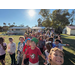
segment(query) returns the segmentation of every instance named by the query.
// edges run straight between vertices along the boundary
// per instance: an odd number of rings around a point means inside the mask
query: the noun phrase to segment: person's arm
[[[69,46],[69,44],[60,44],[60,46]]]
[[[16,50],[16,44],[14,42],[14,44],[15,48],[14,46],[15,49],[13,50]]]
[[[45,57],[42,53],[41,56],[45,61],[47,64],[47,62]]]
[[[3,43],[1,44],[4,50],[6,50],[7,46],[5,45],[4,47]]]
[[[25,45],[23,48],[23,56],[25,53]]]
[[[17,53],[21,54],[20,53],[19,47],[20,43],[19,41],[17,49]]]
[[[24,61],[26,58],[26,54],[24,54],[23,57],[22,61],[22,65],[24,65]]]

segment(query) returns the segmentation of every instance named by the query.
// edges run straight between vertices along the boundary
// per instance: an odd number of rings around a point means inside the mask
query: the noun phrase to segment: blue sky
[[[3,26],[3,22],[7,23],[5,24],[8,25],[8,23],[13,24],[14,21],[15,23],[15,25],[19,25],[24,24],[24,26],[29,25],[29,27],[31,27],[37,25],[38,25],[38,21],[37,23],[38,18],[41,18],[41,15],[38,14],[40,10],[41,9],[34,9],[35,13],[35,15],[33,17],[29,16],[28,11],[31,9],[0,9],[0,26]],[[69,9],[70,14],[72,10],[73,9]],[[51,13],[54,9],[50,9]]]

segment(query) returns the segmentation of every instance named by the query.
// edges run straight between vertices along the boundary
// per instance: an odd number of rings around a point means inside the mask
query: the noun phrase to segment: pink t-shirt
[[[1,45],[0,43],[0,56],[5,54],[6,53],[2,46]],[[3,43],[3,46],[6,46],[6,43]]]

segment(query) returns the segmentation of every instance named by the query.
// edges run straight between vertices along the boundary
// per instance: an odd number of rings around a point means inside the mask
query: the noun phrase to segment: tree
[[[36,21],[38,21],[38,26],[42,26],[42,20],[40,18]]]
[[[51,22],[48,17],[46,20],[42,22],[42,25],[46,27],[51,27]]]
[[[54,10],[52,14],[52,17],[51,18],[53,23],[53,27],[58,28],[60,26],[63,28],[70,23],[67,16],[69,16],[69,13],[67,9],[63,9],[65,10],[57,9],[59,10]]]
[[[50,15],[50,10],[48,9],[41,9],[39,13],[42,17],[43,21],[42,22],[42,26],[49,27],[51,26],[51,22],[50,17],[51,13]]]
[[[50,9],[41,9],[39,13],[43,18],[42,25],[46,27],[53,27],[57,30],[60,29],[59,33],[60,32],[61,32],[64,27],[69,24],[73,22],[73,19],[72,19],[75,12],[73,9],[73,12],[70,14],[68,11],[68,9],[60,9],[54,10],[51,14],[49,10]]]
[[[23,23],[22,25],[21,23],[20,27],[24,27]]]
[[[2,27],[3,31],[7,31],[8,29],[8,25],[7,27],[5,22],[2,24],[5,26]],[[5,33],[6,35],[6,32]]]
[[[4,21],[3,25],[6,26],[6,23]]]
[[[58,30],[59,35],[61,33],[63,28],[69,24],[70,24],[68,17],[70,16],[70,14],[67,9],[62,10],[60,9],[56,10],[54,10],[51,16],[52,21],[52,25],[56,30],[57,32]]]
[[[15,22],[12,23],[15,24]]]
[[[3,27],[0,26],[0,32],[3,31]]]
[[[39,13],[43,18],[45,21],[48,17],[49,19],[50,11],[49,9],[48,9],[41,9]]]
[[[35,25],[35,27],[38,27],[38,25]]]

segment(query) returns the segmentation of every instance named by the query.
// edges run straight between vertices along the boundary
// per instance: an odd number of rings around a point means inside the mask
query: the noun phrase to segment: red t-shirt
[[[38,55],[41,55],[42,54],[39,48],[37,47],[36,46],[34,50],[31,49],[31,46],[30,49],[29,47],[25,53],[26,55],[29,54],[29,61],[32,63],[37,63],[39,60]]]
[[[31,46],[27,46],[25,43],[25,46],[23,48],[23,52],[27,52],[25,51]],[[28,55],[27,53],[26,58],[29,58],[29,54]]]

